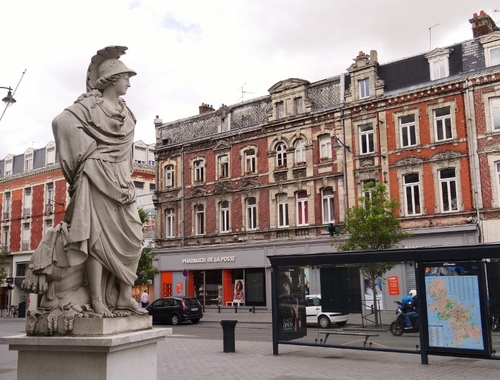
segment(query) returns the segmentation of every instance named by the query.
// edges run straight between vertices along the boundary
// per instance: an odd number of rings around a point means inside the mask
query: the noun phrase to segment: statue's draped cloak
[[[98,92],[94,90],[82,96],[53,120],[53,130],[59,154],[60,166],[69,185],[70,202],[67,208],[61,233],[65,248],[64,254],[55,254],[53,260],[57,266],[74,266],[83,263],[90,254],[106,268],[103,275],[103,293],[105,303],[111,306],[116,305],[117,290],[116,279],[121,280],[132,287],[136,279],[135,270],[140,257],[142,242],[142,227],[135,202],[135,189],[131,177],[133,169],[132,152],[135,122],[135,117],[121,98],[122,109],[112,111],[106,108]]]

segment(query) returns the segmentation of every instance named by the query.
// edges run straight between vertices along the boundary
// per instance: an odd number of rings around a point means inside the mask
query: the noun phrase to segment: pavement
[[[441,380],[472,379],[498,379],[500,375],[500,361],[442,356],[429,356],[429,365],[420,364],[420,355],[398,353],[309,346],[279,345],[279,355],[273,355],[272,343],[266,342],[242,341],[238,340],[238,324],[252,324],[271,323],[271,312],[258,310],[254,314],[241,307],[236,314],[233,309],[223,309],[220,313],[215,309],[206,309],[202,323],[218,323],[222,320],[237,320],[235,335],[235,353],[224,353],[222,335],[220,340],[206,339],[188,335],[167,335],[165,340],[158,344],[158,380],[176,379],[205,380],[213,379],[222,380],[267,380],[378,379],[437,379]],[[0,345],[0,380],[15,380],[17,371],[17,351],[9,351],[7,345]],[[0,319],[0,336],[17,335],[24,330],[24,319],[14,319]],[[354,314],[345,328],[356,326],[362,319]],[[391,314],[382,317],[382,323],[390,323]],[[68,379],[73,378],[68,373]]]

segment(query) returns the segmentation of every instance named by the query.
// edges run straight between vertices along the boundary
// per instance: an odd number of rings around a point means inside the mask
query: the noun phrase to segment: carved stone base
[[[48,337],[20,335],[0,338],[0,344],[9,344],[9,350],[18,350],[17,380],[52,380],[57,379],[90,380],[157,379],[157,343],[165,338],[165,335],[172,333],[172,329],[151,329],[143,331],[132,332],[108,336],[77,337],[69,336],[60,336]]]
[[[152,317],[148,315],[144,316],[135,316],[108,318],[99,318],[95,317],[85,318],[75,318],[71,321],[72,325],[72,330],[68,331],[68,321],[63,317],[59,317],[56,322],[57,328],[53,327],[49,333],[49,324],[52,325],[47,316],[40,316],[37,322],[37,327],[36,332],[32,333],[30,331],[32,321],[26,317],[26,331],[28,335],[43,336],[49,335],[78,336],[95,336],[108,335],[129,332],[152,329]]]

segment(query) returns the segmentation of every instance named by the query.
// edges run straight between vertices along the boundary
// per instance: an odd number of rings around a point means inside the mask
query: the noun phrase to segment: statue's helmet
[[[98,84],[99,84],[102,79],[115,75],[120,74],[127,73],[131,76],[137,75],[137,73],[126,66],[123,62],[118,59],[107,59],[99,65],[98,72],[98,78],[96,82],[96,87],[102,90]]]

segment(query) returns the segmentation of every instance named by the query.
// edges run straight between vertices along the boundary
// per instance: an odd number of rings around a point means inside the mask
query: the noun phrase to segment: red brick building
[[[159,255],[160,280],[155,284],[163,296],[173,293],[195,295],[206,305],[225,305],[232,302],[232,292],[237,280],[244,280],[247,305],[270,306],[269,255],[335,252],[327,227],[342,231],[346,209],[357,204],[366,183],[379,182],[386,184],[390,197],[400,202],[399,216],[404,228],[414,234],[402,243],[407,247],[481,243],[497,241],[500,205],[500,32],[489,16],[482,12],[471,17],[472,39],[385,64],[379,63],[377,51],[359,52],[346,72],[314,83],[295,78],[279,81],[269,89],[269,95],[216,109],[206,103],[200,106],[198,115],[173,122],[155,121],[156,133],[157,189],[155,194],[156,216],[156,250]],[[401,291],[406,291],[415,286],[413,263],[403,263],[390,272],[399,279]],[[307,282],[313,293],[321,291],[321,268],[306,268]],[[360,311],[358,298],[351,306],[351,311]],[[356,292],[361,293],[363,283],[361,278]],[[384,288],[384,298],[393,300]]]
[[[9,277],[13,277],[15,287],[12,292],[11,303],[15,304],[27,300],[28,295],[21,291],[19,286],[24,278],[24,274],[32,253],[38,246],[47,229],[56,225],[63,220],[65,211],[69,200],[67,192],[67,184],[60,167],[55,142],[51,142],[41,149],[28,148],[23,154],[15,155],[10,154],[4,159],[0,161],[0,206],[1,252],[7,254],[2,266],[8,270]],[[154,147],[138,140],[134,145],[134,170],[133,177],[137,190],[138,195],[151,192],[155,190],[154,153]],[[0,301],[2,305],[8,302],[8,294],[7,285],[4,281],[0,286]]]

